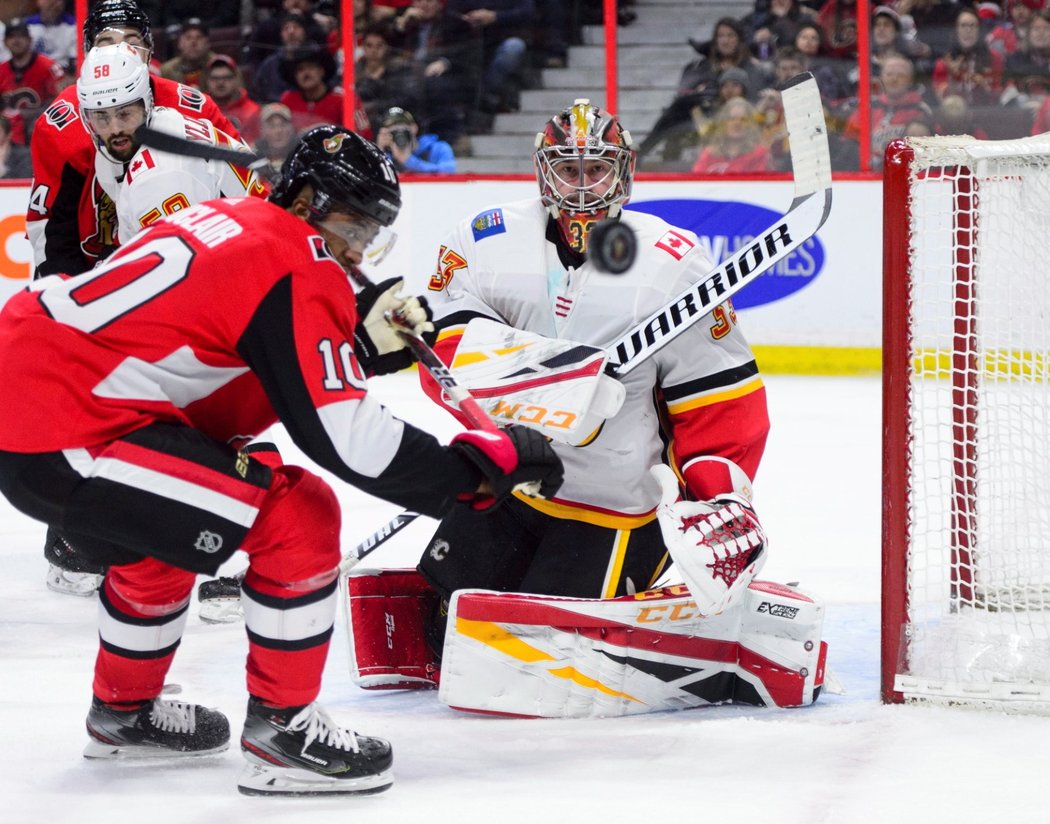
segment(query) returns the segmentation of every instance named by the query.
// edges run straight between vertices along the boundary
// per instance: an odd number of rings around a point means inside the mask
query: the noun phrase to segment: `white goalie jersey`
[[[100,184],[116,205],[119,242],[125,243],[138,232],[161,218],[202,201],[223,197],[265,196],[265,189],[253,171],[221,161],[189,157],[142,146],[128,164],[117,164],[96,151],[96,176]],[[149,126],[185,139],[199,141],[229,148],[247,147],[239,140],[221,131],[208,121],[188,117],[171,108],[155,107]]]
[[[625,399],[619,410],[580,445],[552,444],[565,464],[565,483],[554,500],[526,502],[555,516],[633,527],[653,515],[661,491],[648,470],[668,453],[671,464],[682,474],[692,498],[706,499],[731,490],[722,462],[692,459],[711,456],[732,461],[753,478],[763,451],[768,425],[764,388],[751,350],[738,325],[731,304],[725,303],[624,377]],[[556,244],[547,239],[548,213],[538,198],[489,209],[459,224],[442,244],[427,295],[441,333],[436,349],[445,361],[452,364],[467,323],[479,316],[540,335],[605,347],[714,268],[696,235],[648,214],[626,211],[621,219],[637,233],[638,257],[622,276],[601,272],[588,260],[579,268],[563,266]],[[425,391],[438,400],[436,384],[422,374]]]

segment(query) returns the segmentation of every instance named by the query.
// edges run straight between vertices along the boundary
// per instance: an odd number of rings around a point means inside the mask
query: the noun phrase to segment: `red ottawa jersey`
[[[74,83],[64,89],[36,121],[30,146],[34,176],[26,216],[27,232],[33,251],[36,276],[57,273],[78,274],[91,268],[101,255],[116,245],[115,231],[116,221],[114,204],[97,184],[94,173],[96,146],[79,115],[76,87]],[[227,134],[240,138],[240,134],[210,97],[198,90],[155,75],[152,80],[155,105],[173,108],[190,117],[207,119]]]
[[[0,316],[0,380],[6,388],[0,411],[0,449],[24,453],[93,448],[157,421],[190,426],[221,442],[237,445],[281,420],[300,449],[322,467],[364,491],[427,514],[440,516],[460,494],[475,491],[479,477],[467,462],[430,435],[399,420],[368,393],[365,376],[352,348],[357,320],[355,297],[347,276],[314,228],[273,204],[255,197],[210,200],[180,211],[148,228],[91,271],[72,278],[41,278],[7,301]]]

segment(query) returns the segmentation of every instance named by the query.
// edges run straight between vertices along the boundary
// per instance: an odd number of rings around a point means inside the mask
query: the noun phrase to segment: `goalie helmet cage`
[[[887,702],[917,701],[1048,714],[1050,707],[1050,273],[1044,249],[1050,234],[1050,135],[1010,141],[980,141],[963,136],[896,140],[887,148],[884,179],[882,699]]]

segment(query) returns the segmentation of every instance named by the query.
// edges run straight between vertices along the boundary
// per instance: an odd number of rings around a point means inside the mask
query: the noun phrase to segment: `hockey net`
[[[884,182],[884,341],[882,698],[886,701],[914,700],[1046,713],[1050,710],[1050,275],[1044,250],[1050,238],[1050,134],[1016,141],[980,141],[964,137],[924,138],[894,142],[887,151]]]

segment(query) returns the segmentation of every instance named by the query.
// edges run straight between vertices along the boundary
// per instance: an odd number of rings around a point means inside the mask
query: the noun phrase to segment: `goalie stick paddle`
[[[711,311],[779,262],[813,236],[828,218],[832,201],[830,157],[822,104],[816,81],[811,73],[805,72],[789,80],[781,90],[789,138],[789,147],[794,175],[795,197],[787,213],[695,284],[625,333],[610,345],[610,362],[605,370],[615,377],[622,377],[673,340]]]
[[[242,150],[219,146],[201,141],[190,140],[152,128],[144,124],[136,129],[136,138],[140,144],[173,154],[209,160],[225,161],[248,169],[259,168],[267,164],[267,160],[246,149]]]
[[[402,529],[420,516],[417,512],[406,510],[395,517],[344,555],[339,566],[339,573],[344,574]]]

